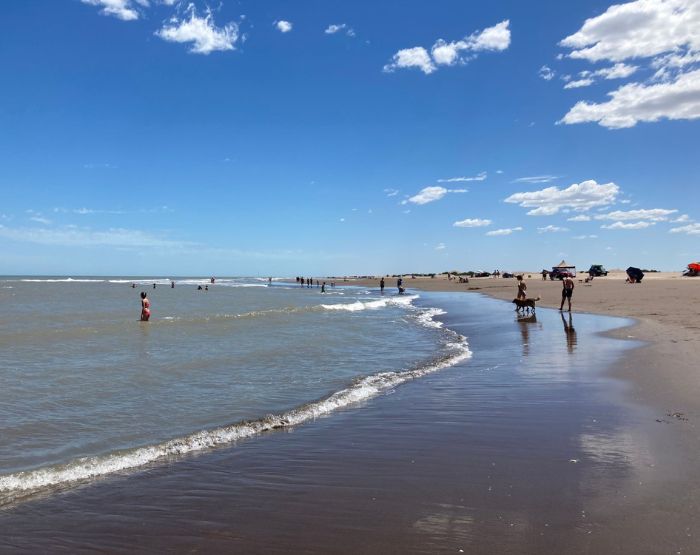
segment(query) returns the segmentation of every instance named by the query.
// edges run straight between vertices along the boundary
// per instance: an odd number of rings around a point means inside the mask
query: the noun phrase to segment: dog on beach
[[[532,298],[520,299],[516,298],[512,301],[516,306],[516,312],[530,312],[535,313],[536,306],[536,302],[540,300],[539,296],[536,298]]]

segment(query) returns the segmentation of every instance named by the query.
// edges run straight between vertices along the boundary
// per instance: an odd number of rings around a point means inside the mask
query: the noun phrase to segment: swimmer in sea
[[[141,303],[142,307],[141,316],[141,321],[145,321],[145,322],[149,321],[150,315],[150,302],[147,296],[146,292],[141,292],[140,297],[141,295]]]

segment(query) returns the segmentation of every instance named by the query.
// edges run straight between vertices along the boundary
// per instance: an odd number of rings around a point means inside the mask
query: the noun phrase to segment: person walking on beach
[[[380,290],[382,294],[383,294],[385,286],[385,281],[383,276],[380,280]]]
[[[150,315],[150,302],[145,291],[140,293],[141,300],[141,304],[142,308],[140,320],[145,322],[149,321]]]
[[[565,300],[568,300],[568,312],[571,312],[571,301],[573,292],[575,285],[573,279],[568,275],[562,282],[563,287],[562,292],[562,298],[560,308],[559,310],[562,312]]]
[[[527,286],[524,280],[522,275],[518,275],[516,279],[517,279],[517,286],[518,288],[517,299],[524,300],[526,299],[526,294]]]

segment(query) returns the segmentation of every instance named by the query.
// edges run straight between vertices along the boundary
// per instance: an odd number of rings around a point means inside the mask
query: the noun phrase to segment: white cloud
[[[591,217],[587,215],[582,214],[567,219],[567,221],[578,222],[586,222],[591,220]]]
[[[618,63],[608,68],[603,68],[594,72],[593,75],[602,77],[607,80],[625,78],[633,74],[638,70],[638,66],[629,65],[622,63]]]
[[[549,67],[545,65],[544,65],[539,69],[538,74],[541,78],[547,81],[551,80],[555,77],[556,73],[554,70]]]
[[[579,80],[569,81],[564,87],[564,89],[569,89],[585,87],[589,86],[593,84],[594,80],[590,78],[584,78]]]
[[[578,240],[594,239],[598,238],[598,236],[594,234],[590,235],[582,235],[574,236],[571,238]]]
[[[517,227],[513,228],[507,228],[494,230],[490,231],[485,234],[487,236],[504,236],[509,235],[515,232],[521,231],[524,229],[521,227]]]
[[[518,204],[522,207],[531,209],[527,215],[552,215],[557,213],[562,209],[572,209],[576,211],[586,211],[597,206],[606,206],[614,202],[619,192],[619,188],[615,183],[599,184],[594,180],[588,180],[577,184],[573,184],[564,190],[554,186],[536,191],[516,193],[506,198],[505,202]]]
[[[398,195],[398,194],[400,191],[396,189],[391,188],[388,188],[384,189],[384,194],[385,192],[387,197],[392,197]]]
[[[422,47],[416,47],[399,50],[393,57],[391,62],[383,67],[383,72],[392,72],[397,69],[404,68],[418,68],[426,74],[434,72],[437,68],[433,63],[427,51]]]
[[[453,226],[456,227],[468,228],[475,227],[482,227],[491,225],[492,221],[488,219],[468,218],[463,220],[454,222]]]
[[[569,231],[568,228],[551,225],[548,225],[544,227],[539,227],[537,228],[539,233],[552,233],[565,232]]]
[[[605,214],[600,214],[595,216],[595,219],[602,220],[610,220],[623,221],[638,220],[661,221],[667,221],[670,215],[678,212],[678,210],[672,209],[637,209],[639,210],[619,211],[615,211]]]
[[[335,34],[339,32],[344,31],[347,36],[354,37],[355,35],[355,31],[345,23],[340,24],[332,24],[327,27],[324,32],[326,34]]]
[[[579,102],[558,122],[568,124],[594,122],[611,129],[631,127],[640,122],[655,122],[665,118],[673,120],[700,118],[700,45],[700,3],[696,0],[636,0],[623,4],[613,5],[602,14],[587,20],[579,31],[561,41],[559,45],[572,49],[567,57],[595,62],[606,61],[616,62],[614,66],[579,74],[583,78],[580,82],[599,77],[606,79],[627,78],[640,68],[635,65],[624,64],[625,60],[646,60],[650,68],[656,71],[650,82],[628,83],[609,93],[610,101],[599,103]]]
[[[463,193],[468,192],[464,189],[449,189],[439,186],[424,187],[420,192],[406,200],[402,201],[402,204],[411,203],[421,205],[442,199],[447,193]]]
[[[52,223],[52,221],[40,215],[35,215],[30,217],[30,220],[41,224],[48,225]]]
[[[547,183],[559,178],[558,176],[548,175],[541,175],[539,176],[534,176],[524,177],[518,178],[512,181],[512,183],[527,183],[531,184],[536,183]]]
[[[639,122],[656,122],[663,118],[674,120],[700,118],[700,69],[682,74],[673,82],[647,85],[636,83],[627,84],[610,93],[611,100],[601,103],[590,103],[580,100],[558,123],[572,124],[590,122],[596,122],[605,127],[615,129],[633,127]]]
[[[445,244],[443,243],[439,243],[435,248],[435,250],[445,250],[447,248]]]
[[[5,239],[47,245],[66,246],[101,247],[131,247],[136,248],[147,247],[172,248],[195,247],[195,243],[176,241],[164,238],[139,230],[116,228],[100,231],[85,228],[69,227],[47,229],[43,228],[10,228],[0,225],[0,236]]]
[[[601,228],[604,229],[611,229],[634,230],[647,228],[651,226],[655,225],[655,222],[644,221],[640,221],[632,223],[627,223],[620,221],[614,223],[609,225],[602,225]]]
[[[686,214],[683,214],[674,219],[671,220],[672,223],[680,223],[689,222],[691,221],[690,217]]]
[[[278,20],[273,23],[278,30],[283,33],[286,33],[291,31],[294,25],[290,22],[285,20]]]
[[[684,47],[695,51],[700,50],[700,4],[695,0],[637,0],[632,2],[610,6],[603,14],[586,20],[580,30],[562,40],[561,45],[572,49],[568,56],[575,59],[583,59],[593,62],[608,60],[616,62],[628,59],[651,57],[667,52],[674,52]]]
[[[139,17],[139,12],[132,1],[133,0],[80,0],[85,4],[101,7],[100,13],[104,15],[113,16],[126,21],[137,20]],[[135,2],[144,7],[148,6],[148,2],[143,0]]]
[[[475,52],[486,51],[502,51],[508,48],[510,44],[509,20],[505,20],[493,26],[474,33],[457,41],[448,42],[443,39],[438,39],[433,45],[429,55],[428,50],[421,46],[399,50],[392,58],[391,62],[383,67],[384,72],[392,72],[397,69],[415,67],[420,69],[427,75],[437,70],[438,66],[452,66],[458,64],[464,64],[476,56]]]
[[[186,10],[186,16],[180,19],[176,16],[170,19],[168,23],[154,34],[166,41],[180,43],[193,43],[189,52],[207,55],[214,51],[226,51],[235,50],[235,44],[240,38],[238,25],[233,21],[222,27],[216,27],[211,10],[207,8],[204,16],[199,16],[194,5],[190,3]]]
[[[669,233],[684,233],[690,235],[700,235],[700,223],[694,223],[683,226],[669,229]]]
[[[484,181],[487,177],[487,172],[481,172],[475,176],[467,177],[457,177],[442,179],[438,179],[439,184],[440,183],[466,182],[480,181]]]

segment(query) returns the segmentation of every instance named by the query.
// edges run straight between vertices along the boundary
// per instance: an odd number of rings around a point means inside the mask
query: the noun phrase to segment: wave
[[[472,354],[465,337],[451,330],[445,329],[446,339],[442,355],[430,363],[411,369],[381,372],[357,379],[354,383],[321,399],[279,414],[272,414],[256,420],[239,422],[231,425],[201,431],[153,445],[139,447],[98,456],[83,457],[64,464],[0,476],[0,506],[8,504],[44,491],[65,488],[119,472],[133,470],[171,458],[229,445],[264,433],[296,426],[373,398],[402,384],[455,365],[470,358]],[[429,309],[419,312],[418,321],[425,325],[437,327],[428,323],[437,315],[445,312],[436,309]]]
[[[413,295],[409,296],[400,296],[390,297],[369,301],[358,301],[351,303],[321,304],[321,307],[326,310],[342,310],[354,312],[369,309],[385,308],[389,306],[409,306],[416,299],[420,297],[417,295]]]

